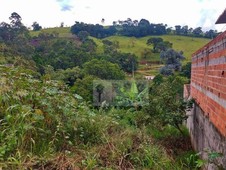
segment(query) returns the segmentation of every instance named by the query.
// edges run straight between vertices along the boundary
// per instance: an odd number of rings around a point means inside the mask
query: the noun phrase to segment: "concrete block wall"
[[[195,104],[194,105],[193,109],[189,112],[188,113],[187,126],[189,130],[191,138],[192,145],[195,150],[201,154],[201,158],[205,160],[208,160],[208,151],[211,152],[216,152],[221,153],[224,155],[221,157],[216,158],[218,159],[214,159],[214,164],[213,162],[209,162],[209,163],[205,165],[204,169],[209,170],[216,170],[219,168],[215,165],[221,166],[224,169],[226,169],[226,138],[222,135],[220,134],[218,130],[213,124],[210,119],[206,116],[205,115],[204,111],[201,109],[199,105]]]
[[[190,95],[190,84],[185,84],[183,89],[184,89],[183,93],[183,97],[185,100],[189,99]]]
[[[192,59],[191,85],[191,97],[195,99],[197,104],[203,111],[204,116],[208,118],[210,121],[216,128],[222,136],[226,137],[226,31],[221,34],[203,47],[193,54]]]

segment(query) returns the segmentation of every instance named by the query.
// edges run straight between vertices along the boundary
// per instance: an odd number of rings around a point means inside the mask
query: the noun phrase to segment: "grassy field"
[[[189,61],[191,57],[192,53],[193,53],[204,45],[210,41],[210,39],[202,38],[198,38],[182,36],[170,35],[164,35],[162,36],[147,36],[142,38],[128,37],[118,36],[114,36],[106,38],[107,39],[113,41],[118,41],[119,43],[120,48],[119,48],[121,52],[129,52],[133,53],[139,57],[140,58],[141,58],[142,52],[146,49],[152,49],[152,46],[148,46],[146,43],[149,38],[154,37],[161,37],[164,41],[168,41],[172,43],[173,43],[173,49],[175,49],[177,51],[183,51],[186,58],[186,61]],[[156,54],[154,54],[150,57],[152,57],[156,58]]]
[[[39,31],[30,31],[30,35],[33,36],[37,36],[41,33],[58,33],[59,35],[59,37],[71,37],[72,35],[70,31],[70,27],[56,27],[52,28],[49,28],[43,29]]]
[[[152,64],[154,63],[153,62],[160,61],[160,54],[158,53],[151,53],[148,57],[144,59],[141,54],[146,50],[152,51],[150,50],[154,47],[146,45],[146,43],[148,39],[155,36],[153,36],[148,36],[141,38],[129,37],[117,36],[113,36],[111,37],[105,38],[111,41],[118,41],[119,43],[119,51],[123,52],[127,52],[134,53],[139,59],[139,61],[145,60],[151,62],[152,62],[151,64],[147,63],[145,64],[141,64],[140,62],[138,70],[136,71],[136,75],[140,76],[149,75],[154,75],[158,74],[158,70],[162,66],[158,64]],[[156,36],[155,37],[161,37],[164,41],[168,41],[172,43],[173,43],[173,48],[177,51],[183,51],[183,55],[185,56],[185,60],[183,62],[184,64],[190,61],[191,61],[191,57],[194,52],[203,46],[210,41],[210,39],[202,38],[198,38],[182,36],[170,35],[164,35],[162,36]],[[100,47],[102,46],[97,45]],[[101,44],[100,41],[99,44]]]
[[[185,58],[186,56],[186,61],[190,61],[192,54],[200,48],[206,44],[210,41],[210,39],[204,38],[198,38],[182,36],[170,35],[163,35],[165,36],[160,36],[165,40],[163,41],[168,41],[172,43],[173,43],[173,49],[177,50],[178,51],[183,51]]]
[[[122,52],[130,53],[134,53],[136,55],[140,58],[141,57],[141,53],[146,49],[152,49],[152,47],[146,45],[146,41],[144,40],[133,37],[117,36],[112,36],[107,38],[105,38],[111,41],[118,41],[119,43],[119,50]]]

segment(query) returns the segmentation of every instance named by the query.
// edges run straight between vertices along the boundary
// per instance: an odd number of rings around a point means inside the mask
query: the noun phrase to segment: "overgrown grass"
[[[98,39],[94,37],[88,37],[91,38],[97,45],[97,53],[103,53],[104,51],[104,49],[103,44],[101,39]]]
[[[15,68],[0,66],[0,120],[1,124],[0,129],[0,168],[5,169],[66,169],[156,169],[174,170],[185,169],[179,162],[173,154],[169,154],[167,144],[171,141],[178,140],[182,138],[171,128],[162,133],[162,137],[158,137],[157,130],[150,127],[151,121],[151,116],[147,113],[133,109],[113,108],[104,108],[94,109],[87,104],[77,99],[68,91],[66,86],[58,82],[49,80],[43,77],[40,81],[32,77],[37,76],[33,72],[19,68]],[[172,151],[176,149],[169,146]],[[165,144],[163,139],[167,139]],[[178,152],[178,157],[181,153],[182,152]]]
[[[118,36],[113,36],[105,38],[111,41],[118,41],[119,43],[119,51],[122,52],[128,53],[132,53],[139,57],[140,58],[141,58],[142,52],[146,49],[151,50],[151,46],[146,45],[146,44],[145,40],[139,39],[134,37]]]

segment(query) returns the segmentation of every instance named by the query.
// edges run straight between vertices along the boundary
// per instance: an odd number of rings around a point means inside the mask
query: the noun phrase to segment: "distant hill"
[[[147,40],[152,37],[159,37],[163,38],[164,41],[168,41],[172,43],[173,43],[173,48],[178,51],[183,51],[186,58],[186,61],[190,61],[191,55],[197,50],[210,41],[210,39],[204,38],[189,37],[185,36],[171,35],[163,35],[161,36],[148,36],[140,38],[131,37],[119,36],[113,36],[105,38],[106,39],[112,41],[118,41],[119,43],[119,50],[122,52],[128,52],[133,53],[139,57],[141,59],[142,52],[146,49],[152,49],[152,46],[150,46],[146,45]],[[58,33],[60,38],[61,37],[68,37],[72,36],[71,32],[70,31],[70,27],[58,27],[54,28],[49,28],[43,29],[39,31],[32,31],[29,33],[33,36],[37,36],[40,32],[47,33]],[[91,37],[97,44],[98,45],[98,49],[101,53],[102,51],[102,45],[103,47],[102,40],[104,39],[99,39]],[[154,53],[152,57],[156,57],[156,53],[155,55]]]
[[[168,41],[172,43],[173,43],[173,49],[177,50],[178,51],[183,51],[186,58],[186,61],[189,61],[191,57],[192,53],[193,53],[201,47],[210,41],[210,39],[202,38],[196,38],[183,36],[169,35],[164,35],[162,36],[147,36],[142,38],[126,37],[118,36],[114,36],[106,38],[107,39],[113,41],[117,41],[119,42],[120,50],[123,52],[130,52],[135,54],[140,58],[141,58],[142,52],[146,49],[152,49],[152,46],[150,46],[146,45],[147,40],[152,37],[161,37],[164,41]],[[152,55],[155,57],[155,54]]]
[[[119,50],[123,52],[130,52],[136,54],[140,59],[141,55],[141,54],[144,49],[150,49],[153,47],[146,45],[147,40],[151,37],[159,37],[163,38],[164,41],[168,41],[172,43],[173,43],[173,48],[176,50],[185,52],[184,53],[185,58],[186,56],[186,61],[189,61],[191,57],[192,53],[193,53],[204,45],[210,41],[210,39],[204,38],[189,37],[185,36],[171,35],[165,35],[161,36],[148,36],[141,38],[130,37],[120,36],[113,36],[105,38],[106,39],[112,41],[118,41],[119,43]],[[58,33],[60,38],[61,37],[68,37],[72,36],[71,32],[70,31],[70,27],[57,27],[53,28],[49,28],[43,29],[39,31],[32,31],[29,33],[33,36],[37,36],[40,32],[47,33]],[[103,44],[101,43],[102,39],[92,38],[99,46],[99,47],[100,52]]]
[[[138,73],[145,75],[155,74],[158,72],[158,68],[162,66],[158,64],[160,58],[159,57],[159,53],[152,53],[150,52],[153,47],[146,44],[147,40],[152,37],[161,37],[164,41],[168,41],[172,43],[173,43],[173,48],[177,51],[183,51],[183,53],[185,57],[184,63],[190,62],[192,54],[197,50],[206,44],[210,41],[210,39],[204,38],[200,38],[184,36],[172,35],[163,35],[161,36],[148,36],[140,38],[133,37],[119,36],[113,36],[105,38],[106,39],[112,41],[117,41],[119,44],[119,51],[128,53],[132,53],[136,55],[138,57],[140,64],[139,68],[137,72]],[[43,29],[39,31],[32,31],[29,33],[33,36],[37,36],[40,33],[56,33],[61,37],[69,38],[73,36],[70,31],[70,27],[57,27],[55,28],[51,28]],[[103,45],[102,40],[105,40],[103,39],[98,39],[93,37],[89,37],[94,40],[97,45],[97,50],[99,53],[103,52]],[[149,51],[149,54],[147,56],[143,56],[145,51]]]
[[[160,54],[158,53],[151,53],[146,57],[143,56],[144,51],[150,51],[153,47],[146,44],[147,40],[152,37],[161,37],[164,41],[168,41],[172,43],[173,43],[173,48],[177,51],[183,51],[183,53],[186,59],[184,60],[183,64],[184,64],[191,61],[191,57],[194,52],[203,46],[210,41],[210,39],[204,38],[199,38],[182,36],[172,35],[165,35],[161,36],[148,36],[141,38],[130,37],[120,36],[113,36],[105,38],[106,39],[112,41],[118,41],[119,43],[119,50],[122,52],[130,53],[134,53],[139,59],[140,64],[138,69],[136,73],[142,75],[155,75],[158,73],[158,69],[163,65],[158,64],[160,60]],[[98,51],[101,52],[103,51],[103,47],[102,40],[94,38],[91,38],[97,43],[98,47]]]

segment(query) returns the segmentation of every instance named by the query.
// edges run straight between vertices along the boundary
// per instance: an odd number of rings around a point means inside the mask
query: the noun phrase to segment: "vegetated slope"
[[[190,61],[191,59],[192,54],[200,48],[209,42],[212,39],[202,38],[188,37],[184,36],[170,35],[165,35],[161,37],[165,40],[163,41],[168,41],[172,43],[173,43],[173,49],[175,49],[177,51],[183,51],[184,55],[186,58],[185,62],[186,61]]]
[[[125,107],[119,108],[94,108],[84,101],[69,88],[69,86],[64,84],[67,80],[63,82],[51,79],[51,72],[55,71],[49,67],[44,76],[34,70],[29,70],[27,65],[23,68],[16,65],[1,65],[0,70],[0,138],[0,169],[167,169],[185,169],[189,163],[182,156],[191,151],[191,147],[186,129],[180,135],[178,131],[174,131],[172,126],[165,126],[165,120],[160,124],[161,119],[157,119],[153,113],[157,114],[162,113],[162,109],[151,107],[141,111],[136,104],[130,108]],[[69,41],[64,41],[67,37],[56,39],[53,40],[64,40],[57,43],[54,49],[50,41],[49,48],[44,49],[47,51],[54,51],[63,48],[62,55],[74,50],[76,46],[67,45]],[[173,92],[168,84],[162,84],[167,88],[155,87],[167,92],[163,96],[174,98],[164,89],[168,89]],[[79,60],[82,56],[79,50],[74,52],[71,56],[78,55]],[[156,103],[162,104],[162,97],[159,97]],[[75,75],[81,70],[76,69],[76,72],[66,72]],[[55,61],[58,55],[50,55]],[[46,59],[44,53],[39,54]],[[69,63],[76,63],[72,59]],[[28,62],[30,67],[31,63],[27,60],[23,59]],[[100,46],[102,42],[98,39]],[[65,69],[71,66],[66,65]],[[50,62],[51,66],[55,64]]]
[[[19,169],[71,169],[156,169],[174,170],[187,168],[183,165],[185,161],[183,155],[191,152],[191,147],[187,137],[181,136],[178,131],[169,127],[165,127],[164,133],[150,126],[149,121],[152,116],[144,112],[132,109],[94,109],[76,95],[70,92],[66,85],[58,81],[51,80],[42,76],[42,80],[34,77],[39,77],[36,72],[18,67],[0,66],[0,119],[1,123],[0,130],[0,169],[6,169],[10,170]],[[170,145],[166,142],[162,143],[170,137],[175,141],[177,145]],[[178,143],[179,139],[184,141]],[[185,147],[181,145],[185,143]]]
[[[160,58],[160,54],[151,52],[151,51],[153,47],[152,45],[147,45],[146,43],[149,38],[154,37],[161,37],[164,41],[168,41],[172,43],[173,44],[172,48],[177,51],[183,51],[183,55],[185,56],[184,64],[191,61],[191,57],[194,52],[206,44],[210,41],[210,39],[204,38],[199,38],[186,36],[172,35],[152,36],[148,36],[140,38],[132,37],[121,36],[117,35],[118,36],[111,36],[104,39],[109,40],[114,42],[118,42],[119,46],[118,49],[120,52],[131,53],[135,54],[137,56],[140,63],[139,67],[136,73],[142,75],[155,75],[157,74],[159,69],[162,65],[159,64]],[[61,37],[69,38],[73,36],[70,32],[70,27],[58,27],[54,28],[49,28],[34,32],[35,31],[31,31],[31,36],[36,36],[40,33],[56,33]],[[99,53],[104,53],[102,39],[98,39],[93,37],[89,37],[97,44],[97,52]]]
[[[202,38],[189,37],[185,36],[171,35],[165,35],[161,36],[148,36],[141,38],[130,37],[118,36],[114,36],[106,38],[107,39],[113,41],[118,41],[119,43],[119,50],[123,52],[128,52],[136,54],[140,59],[142,55],[142,52],[146,49],[152,49],[152,46],[148,46],[146,43],[149,38],[154,37],[161,37],[164,41],[168,41],[172,43],[173,43],[173,49],[177,50],[178,51],[183,51],[186,58],[186,61],[189,61],[191,57],[192,53],[193,53],[204,45],[210,41],[210,39]],[[156,58],[156,54],[152,54],[152,57]]]
[[[158,74],[159,70],[159,69],[162,65],[159,64],[160,58],[160,54],[158,53],[154,53],[150,52],[145,58],[144,56],[145,52],[150,51],[154,47],[152,46],[148,46],[146,43],[149,38],[154,37],[161,37],[164,41],[168,41],[172,43],[173,44],[173,48],[177,51],[183,51],[183,55],[185,56],[184,64],[191,61],[191,57],[194,52],[210,41],[210,39],[202,38],[189,37],[185,36],[171,35],[164,35],[162,36],[148,36],[141,38],[130,37],[118,36],[114,36],[106,38],[107,39],[111,41],[118,41],[119,43],[119,50],[122,52],[127,52],[134,53],[137,57],[138,55],[139,62],[140,62],[138,70],[136,71],[136,75],[154,75]]]
[[[112,41],[118,41],[119,43],[119,48],[120,52],[133,53],[139,57],[137,58],[141,58],[142,54],[143,53],[145,49],[152,49],[152,46],[148,46],[146,43],[149,38],[154,37],[159,37],[163,38],[164,41],[168,41],[172,43],[173,43],[173,49],[177,50],[178,51],[183,51],[186,58],[186,61],[190,61],[191,55],[197,50],[210,41],[210,39],[204,38],[199,38],[186,36],[172,35],[164,35],[160,36],[148,36],[141,38],[132,37],[120,36],[113,36],[105,38],[106,39]],[[55,33],[59,34],[59,37],[71,37],[72,35],[70,31],[70,27],[57,27],[53,28],[49,28],[43,29],[39,31],[32,31],[29,33],[33,36],[37,36],[40,33]],[[103,46],[102,39],[98,39],[93,37],[91,37],[95,42],[98,46],[98,51],[101,52],[103,51]],[[152,59],[151,58],[156,58],[160,55],[156,54],[152,54],[150,59],[151,61]]]

